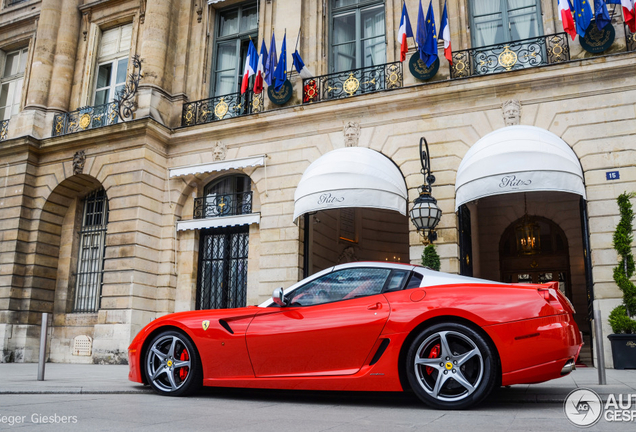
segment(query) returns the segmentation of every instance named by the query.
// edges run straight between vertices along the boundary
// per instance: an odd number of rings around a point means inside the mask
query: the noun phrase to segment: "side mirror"
[[[284,291],[282,287],[279,287],[274,290],[272,295],[272,299],[275,303],[281,307],[283,307],[287,306],[287,300],[286,300],[284,295]]]

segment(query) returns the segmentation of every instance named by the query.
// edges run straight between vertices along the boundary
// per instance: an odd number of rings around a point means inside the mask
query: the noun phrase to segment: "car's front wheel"
[[[202,372],[198,355],[194,346],[188,337],[177,331],[168,330],[157,335],[152,339],[146,352],[144,363],[146,375],[149,383],[158,394],[172,396],[182,396],[190,394],[198,390],[202,383]]]
[[[406,368],[409,384],[420,399],[427,404],[437,409],[463,409],[468,408],[482,401],[492,390],[497,380],[496,376],[498,372],[497,361],[494,351],[479,333],[467,326],[456,323],[440,323],[423,330],[415,339],[408,350]]]

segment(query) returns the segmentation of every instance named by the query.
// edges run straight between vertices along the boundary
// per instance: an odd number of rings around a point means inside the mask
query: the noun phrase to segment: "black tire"
[[[412,343],[406,357],[406,370],[409,384],[418,397],[426,404],[437,409],[465,409],[476,405],[489,395],[497,382],[498,364],[495,352],[481,335],[469,327],[459,323],[439,323],[423,330]]]
[[[156,393],[166,396],[186,396],[199,390],[202,385],[202,370],[201,363],[194,345],[187,336],[182,333],[171,330],[166,330],[153,337],[146,351],[143,365],[148,382]]]

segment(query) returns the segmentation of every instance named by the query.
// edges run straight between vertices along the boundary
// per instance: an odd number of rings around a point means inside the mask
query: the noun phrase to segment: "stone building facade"
[[[0,153],[0,361],[28,362],[37,360],[41,312],[52,313],[48,358],[55,362],[126,362],[128,342],[151,320],[170,312],[261,303],[279,286],[290,286],[304,276],[340,262],[363,260],[419,262],[425,245],[406,215],[422,180],[418,144],[426,136],[436,181],[432,192],[443,212],[436,242],[444,271],[513,282],[558,281],[577,309],[577,320],[587,341],[583,361],[592,361],[590,311],[597,308],[605,318],[622,296],[611,276],[617,260],[611,237],[618,220],[617,195],[636,190],[636,40],[623,24],[619,9],[612,19],[613,41],[603,32],[596,37],[603,50],[593,54],[563,35],[555,1],[520,1],[515,10],[496,0],[483,11],[473,0],[447,0],[454,62],[450,68],[440,43],[440,70],[429,80],[417,80],[407,66],[416,51],[412,38],[406,62],[399,64],[400,46],[396,39],[403,2],[396,0],[211,0],[4,0],[0,21],[3,120]],[[312,163],[344,147],[377,152],[399,169],[404,195],[395,207],[371,201],[361,188],[356,207],[323,205],[294,219],[297,189]],[[295,44],[317,81],[309,82],[290,72],[291,99],[278,106],[267,96],[226,96],[239,91],[245,52],[250,37],[259,47],[275,33],[279,55],[286,30],[289,68]],[[501,193],[473,194],[458,206],[461,170],[471,147],[497,145],[501,155],[522,141],[517,130],[532,142],[526,148],[474,163],[494,175],[535,174],[537,190],[516,184]],[[555,171],[529,161],[554,161],[542,137],[579,164],[577,190],[550,185]],[[541,233],[541,252],[520,253],[514,236],[527,215]],[[115,97],[136,74],[134,56],[141,58],[141,79],[132,94],[133,115],[120,117]],[[332,85],[322,77],[340,73],[340,89],[353,76],[360,87],[340,95],[323,90],[318,100],[306,91]],[[405,1],[415,28],[418,1]],[[439,28],[444,2],[432,1]],[[361,67],[371,69],[380,82],[357,74]],[[505,135],[503,143],[492,143],[493,131]],[[604,343],[606,363],[612,364],[608,342]],[[604,336],[612,332],[604,320]]]

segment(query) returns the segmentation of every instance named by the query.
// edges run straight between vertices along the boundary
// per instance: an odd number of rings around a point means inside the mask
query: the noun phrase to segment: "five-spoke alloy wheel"
[[[432,407],[440,409],[463,409],[479,403],[490,393],[496,382],[497,362],[492,350],[483,337],[470,327],[456,323],[444,323],[434,325],[421,332],[411,345],[407,355],[406,371],[410,385],[419,398]]]
[[[153,338],[146,351],[144,364],[146,376],[149,383],[157,393],[162,395],[179,396],[190,394],[199,389],[202,383],[202,373],[198,355],[191,341],[184,334],[174,331],[164,331]]]

